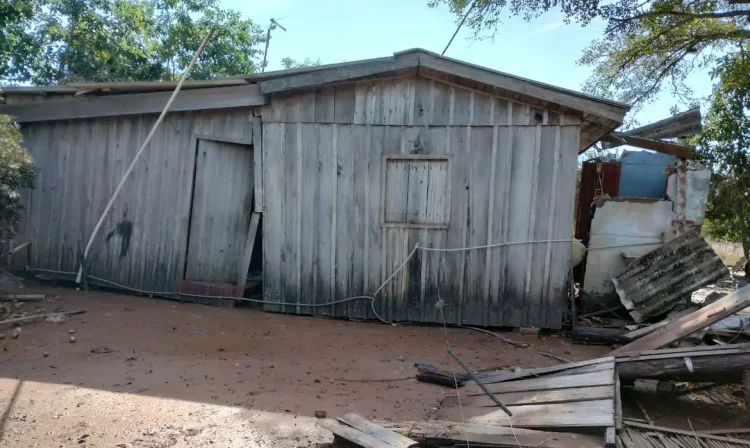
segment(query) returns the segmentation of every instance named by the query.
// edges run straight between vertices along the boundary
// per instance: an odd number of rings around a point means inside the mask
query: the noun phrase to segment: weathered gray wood
[[[352,427],[333,420],[320,420],[318,424],[336,435],[364,448],[393,448],[392,446],[384,442],[379,439]]]
[[[282,292],[282,259],[284,239],[284,210],[285,206],[284,195],[285,186],[284,177],[277,173],[284,173],[286,123],[271,123],[263,122],[263,133],[264,191],[264,198],[265,208],[263,216],[263,290],[264,300],[271,302],[283,301]],[[264,311],[280,311],[284,309],[277,305],[264,304]]]
[[[501,426],[508,426],[512,423],[514,427],[543,428],[604,427],[614,426],[613,402],[612,399],[555,404],[525,405],[513,406],[514,417],[509,417],[501,410],[497,408],[462,408],[454,407],[441,409],[440,418],[446,420],[461,421],[461,414],[469,423],[486,424]]]
[[[487,227],[490,217],[489,213],[490,203],[490,185],[492,152],[495,129],[491,127],[473,127],[466,129],[471,129],[467,177],[470,181],[470,188],[466,192],[468,196],[467,206],[469,225],[467,229],[466,246],[481,246],[487,244]],[[463,323],[477,325],[489,325],[487,309],[489,304],[489,296],[484,294],[487,255],[488,249],[466,251],[466,281],[465,298],[462,309]]]
[[[624,133],[634,136],[639,136],[652,139],[672,138],[692,136],[699,133],[701,129],[701,118],[700,107],[696,107],[677,114],[671,117],[630,130]]]
[[[498,383],[486,384],[490,391],[494,393],[503,393],[521,391],[536,391],[580,387],[589,387],[605,385],[614,385],[614,380],[612,371],[602,371],[572,376],[546,377]],[[468,386],[461,389],[460,394],[468,396],[481,395],[485,393],[477,386]]]
[[[248,229],[252,211],[252,199],[253,191],[252,166],[253,156],[250,146],[246,146],[208,140],[199,140],[191,221],[191,229],[185,278],[189,280],[214,280],[236,284],[238,266],[242,263]]]
[[[316,294],[314,300],[318,303],[329,302],[334,300],[335,251],[335,224],[337,170],[337,143],[334,136],[336,125],[317,125],[318,138],[316,144],[318,151],[317,169],[312,174],[317,177],[318,184],[317,193],[319,206],[314,212],[317,217],[317,237],[315,243],[317,247],[317,263],[315,267]],[[332,315],[334,309],[317,309],[317,313]]]
[[[628,145],[651,150],[681,158],[695,158],[695,149],[691,146],[646,138],[633,136],[623,133],[613,132],[601,139],[611,144]]]
[[[750,284],[688,315],[674,321],[631,343],[614,350],[613,354],[621,354],[645,350],[657,349],[721,320],[738,311],[750,306]]]
[[[507,241],[511,242],[526,241],[532,240],[532,224],[529,220],[533,197],[533,188],[536,178],[535,165],[536,155],[538,151],[536,141],[536,129],[532,127],[512,127],[512,145],[513,155],[509,191],[509,204]],[[525,291],[530,245],[519,244],[507,247],[507,257],[505,261],[505,280],[501,315],[503,319],[502,325],[512,326],[514,322],[526,322],[524,304],[526,295]]]
[[[504,393],[495,394],[497,398],[512,410],[514,406],[530,404],[548,404],[574,402],[607,399],[615,399],[615,392],[612,386],[606,385],[604,386],[599,386],[539,391],[533,391],[529,392],[525,391]],[[496,405],[488,396],[472,396],[470,397],[463,397],[461,403],[463,407],[496,407]],[[441,404],[443,406],[457,406],[458,404],[455,397],[446,397]]]
[[[653,332],[653,331],[666,325],[670,322],[677,319],[687,315],[691,313],[696,310],[689,308],[668,317],[661,321],[626,333],[623,336],[631,340],[634,340]]]
[[[156,113],[161,112],[172,93],[171,91],[162,92],[70,98],[40,102],[18,104],[0,105],[0,113],[10,115],[19,123],[99,117]],[[183,90],[179,93],[170,107],[170,112],[209,109],[231,108],[262,105],[267,104],[266,97],[260,93],[258,85],[223,87],[204,89]]]
[[[262,144],[263,140],[262,135],[263,129],[262,118],[258,116],[252,118],[253,140],[253,151],[254,159],[253,172],[254,182],[255,204],[254,211],[257,213],[262,213],[264,209],[264,204],[263,189],[264,185],[263,176],[263,153]]]
[[[550,444],[558,448],[600,448],[603,444],[603,438],[594,436],[557,432],[547,432],[517,428],[511,428],[491,425],[471,424],[432,420],[427,422],[382,422],[384,426],[397,432],[406,434],[414,440],[426,443],[434,443],[441,445],[451,441],[457,444],[469,442],[472,446],[478,444],[485,444],[517,447],[519,443],[524,448],[536,448]]]
[[[616,430],[614,427],[610,427],[605,429],[605,446],[608,448],[615,448],[616,442]]]
[[[284,189],[282,229],[284,233],[283,249],[281,269],[282,275],[282,301],[291,304],[296,304],[300,298],[301,292],[299,288],[300,274],[300,251],[298,235],[300,231],[301,220],[299,204],[300,192],[299,187],[301,180],[300,168],[301,164],[301,133],[302,123],[291,123],[286,125],[283,175]],[[285,306],[283,312],[297,312],[297,307]]]
[[[260,213],[254,212],[251,216],[250,222],[248,228],[247,235],[245,239],[245,247],[241,262],[239,265],[237,285],[244,288],[245,282],[246,284],[247,275],[250,265],[259,223],[261,215]]]
[[[693,381],[705,380],[710,382],[733,383],[740,382],[742,372],[750,369],[750,351],[716,354],[700,356],[690,356],[690,355],[670,357],[659,359],[635,359],[624,362],[617,362],[618,371],[622,379],[633,380],[640,378],[682,378]],[[689,358],[690,366],[684,359]]]
[[[562,240],[568,239],[573,232],[574,213],[576,189],[575,182],[570,182],[571,178],[576,176],[580,129],[576,126],[565,126],[560,128],[559,147],[558,152],[559,156],[558,175],[556,186],[555,213],[552,236],[553,239]],[[564,313],[567,309],[568,276],[570,267],[572,246],[569,242],[552,243],[550,252],[551,256],[547,280],[546,295],[543,308],[543,315],[548,328],[558,328],[562,321]]]
[[[577,362],[546,367],[526,369],[520,369],[516,371],[498,371],[494,374],[490,372],[484,372],[482,378],[485,383],[494,383],[539,376],[559,373],[561,375],[569,375],[568,371],[579,373],[578,369],[591,366],[604,366],[604,368],[614,368],[614,357],[603,357]]]
[[[302,74],[259,82],[261,92],[264,94],[318,86],[345,81],[349,81],[364,77],[387,72],[394,72],[417,67],[419,60],[418,55],[409,55],[399,58],[385,58],[381,60],[367,61],[360,64],[330,68]]]
[[[624,426],[646,431],[653,431],[686,436],[692,438],[698,438],[702,439],[750,446],[750,441],[746,440],[720,436],[703,433],[700,432],[680,430],[666,427],[644,424],[629,422]]]
[[[380,425],[367,420],[355,413],[348,413],[343,416],[338,418],[338,421],[370,435],[384,442],[389,446],[393,448],[407,448],[417,446],[418,443],[408,438],[394,432]]]
[[[151,150],[144,153],[142,163],[136,167],[103,225],[102,237],[95,242],[89,254],[89,274],[142,290],[177,292],[177,282],[184,274],[196,149],[195,134],[235,141],[252,141],[248,109],[227,109],[215,111],[169,113],[153,137]],[[99,216],[91,210],[102,211],[138,148],[156,119],[154,114],[23,124],[24,142],[39,169],[37,188],[24,193],[27,219],[22,223],[20,239],[33,239],[28,267],[72,272],[77,270],[76,257],[79,234],[89,235]],[[229,272],[234,283],[239,258]],[[252,173],[242,173],[242,178],[252,178]],[[235,185],[243,179],[228,179]],[[248,231],[246,222],[241,233]]]
[[[615,404],[615,427],[618,431],[622,431],[623,419],[622,401],[621,394],[621,385],[619,373],[616,369],[615,374],[615,383],[614,388],[615,398],[614,396]]]
[[[621,122],[629,106],[600,100],[570,91],[550,86],[472,65],[455,61],[444,57],[421,54],[419,61],[420,66],[483,83],[513,92],[516,92],[571,108],[577,110],[592,113],[610,119]]]

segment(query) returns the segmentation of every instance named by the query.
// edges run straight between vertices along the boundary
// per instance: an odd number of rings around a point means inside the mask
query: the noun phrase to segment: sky
[[[456,19],[444,4],[434,9],[427,6],[427,0],[221,0],[224,7],[236,10],[265,28],[273,17],[288,30],[273,30],[268,56],[269,64],[267,70],[281,69],[280,60],[286,56],[300,61],[306,58],[319,59],[323,64],[386,56],[406,49],[418,47],[441,53],[457,26]],[[579,66],[576,62],[591,41],[601,36],[604,24],[600,22],[584,27],[564,24],[561,15],[556,12],[550,12],[531,22],[509,17],[499,28],[493,40],[473,41],[471,30],[462,28],[448,50],[446,56],[527,78],[579,91],[591,72],[589,67]],[[655,102],[634,116],[642,125],[670,116],[670,108],[678,102],[666,93]],[[696,94],[704,96],[710,93],[711,83],[706,73],[691,77],[690,83]],[[680,105],[680,111],[687,108]]]

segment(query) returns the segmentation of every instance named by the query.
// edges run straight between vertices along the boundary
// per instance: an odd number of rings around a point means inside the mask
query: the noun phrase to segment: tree
[[[633,104],[636,110],[649,102],[665,89],[688,104],[696,100],[685,80],[696,69],[712,69],[724,54],[733,53],[750,39],[750,3],[727,0],[615,0],[607,3],[589,0],[548,0],[541,2],[532,0],[431,0],[430,5],[447,4],[459,18],[468,13],[466,23],[474,32],[476,37],[491,36],[503,17],[514,15],[530,20],[550,10],[561,10],[567,23],[577,23],[585,26],[597,19],[607,23],[603,35],[586,49],[578,62],[593,67],[593,74],[584,87],[584,91]]]
[[[4,241],[12,237],[17,232],[20,213],[23,208],[20,202],[22,189],[33,188],[36,175],[32,159],[25,149],[20,144],[22,137],[17,125],[8,116],[0,115],[0,241]]]
[[[289,57],[286,57],[281,60],[281,64],[283,69],[288,69],[309,67],[322,65],[320,59],[314,60],[307,58],[303,59],[305,60],[298,61]]]
[[[217,0],[26,0],[18,7],[3,7],[11,14],[0,20],[6,20],[0,45],[0,55],[6,56],[0,62],[0,78],[17,83],[29,82],[40,85],[80,81],[114,81],[173,80],[182,73],[209,27],[215,27],[214,35],[191,74],[192,79],[204,79],[255,72],[258,67],[259,43],[264,41],[262,30],[250,20],[243,20],[238,12],[220,8]]]
[[[718,81],[714,89],[711,106],[707,115],[703,131],[696,141],[699,149],[699,158],[713,168],[714,172],[706,215],[708,222],[707,230],[710,235],[722,239],[741,240],[745,258],[750,260],[750,56],[743,50],[735,54],[724,56],[714,74]],[[746,267],[746,276],[750,278],[750,263]]]

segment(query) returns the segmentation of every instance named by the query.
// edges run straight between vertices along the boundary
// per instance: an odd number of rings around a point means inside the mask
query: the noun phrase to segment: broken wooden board
[[[678,430],[665,427],[643,424],[632,423],[628,422],[619,434],[620,439],[624,448],[640,448],[644,447],[663,448],[729,448],[750,447],[750,441],[741,439],[711,435],[699,432]]]
[[[566,389],[582,387],[603,386],[614,386],[614,375],[612,369],[578,375],[562,376],[548,376],[537,378],[489,384],[487,387],[492,393],[499,394],[511,392],[528,392],[557,389]],[[460,392],[462,396],[469,396],[484,395],[484,392],[477,386],[469,386],[464,388]]]
[[[467,442],[471,446],[483,445],[496,446],[507,446],[527,448],[535,447],[580,448],[598,448],[604,445],[603,437],[570,433],[547,432],[527,429],[477,424],[467,424],[444,421],[429,421],[427,422],[406,422],[382,423],[385,427],[398,433],[407,435],[411,439],[428,445],[439,445],[460,444],[465,446]]]
[[[440,419],[452,421],[460,421],[464,419],[469,423],[484,424],[502,426],[511,426],[525,428],[575,428],[614,427],[614,399],[554,404],[528,405],[509,406],[514,415],[510,418],[504,411],[496,407],[454,407],[442,408],[439,412]]]
[[[486,386],[513,413],[511,418],[491,401],[482,389],[475,385],[465,387],[457,391],[459,395],[448,396],[442,401],[438,414],[441,419],[455,421],[466,421],[470,423],[520,427],[529,428],[562,429],[571,428],[580,430],[598,428],[603,436],[606,428],[615,428],[615,363],[613,358],[604,358],[587,362],[573,363],[553,368],[528,369],[537,373],[534,377],[491,383]],[[572,373],[578,369],[592,369],[584,373]]]
[[[741,376],[743,372],[750,369],[750,343],[740,345],[721,345],[706,347],[699,347],[656,351],[657,353],[649,352],[616,358],[618,371],[622,379],[631,380],[642,378],[678,378],[693,381],[704,381],[718,383],[737,383],[741,381]]]
[[[658,349],[687,336],[696,331],[706,327],[750,306],[750,284],[692,313],[675,320],[643,337],[623,346],[611,353],[616,355],[641,351]]]
[[[499,393],[494,395],[507,406],[521,405],[526,404],[551,404],[571,402],[610,399],[614,399],[614,389],[611,385],[602,386],[586,387],[567,389],[546,390],[533,392],[524,391],[520,392]],[[487,395],[477,396],[462,397],[461,402],[462,406],[473,407],[495,407],[496,405]],[[443,401],[442,405],[458,405],[458,399],[454,396],[448,396]]]
[[[354,413],[347,413],[336,421],[327,419],[319,421],[319,425],[329,430],[337,436],[343,438],[364,448],[406,448],[418,446],[417,442],[394,432],[382,426],[372,422]]]
[[[513,371],[507,370],[500,370],[493,372],[485,372],[479,377],[484,384],[489,384],[515,380],[530,377],[537,377],[550,374],[563,375],[593,372],[603,370],[608,370],[613,368],[614,357],[599,358],[559,365],[545,367],[526,369],[521,369]],[[464,385],[469,386],[473,385],[473,382],[467,381]]]

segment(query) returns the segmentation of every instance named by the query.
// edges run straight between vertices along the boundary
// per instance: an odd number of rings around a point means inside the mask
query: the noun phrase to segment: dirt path
[[[443,329],[429,326],[397,326],[265,313],[258,309],[228,309],[99,292],[83,292],[54,288],[30,288],[30,292],[53,294],[61,298],[42,305],[48,311],[60,306],[67,310],[84,308],[88,311],[65,324],[41,323],[24,327],[18,339],[11,339],[9,328],[0,344],[0,404],[4,417],[0,446],[17,447],[77,446],[126,447],[273,446],[298,447],[331,442],[330,434],[315,427],[314,411],[323,410],[333,417],[353,410],[367,417],[388,420],[422,420],[437,404],[446,389],[414,381],[413,361],[427,361],[448,369]],[[556,363],[527,349],[511,347],[490,336],[466,330],[448,329],[450,342],[471,366],[542,366]],[[606,352],[606,348],[574,346],[562,339],[506,334],[510,337],[573,360],[585,359]],[[74,329],[77,343],[69,343],[69,329]],[[364,379],[396,379],[400,381],[360,382]]]
[[[413,361],[429,361],[441,368],[449,369],[442,327],[429,326],[398,326],[266,313],[258,309],[228,309],[100,292],[85,293],[67,289],[37,287],[23,291],[55,295],[60,298],[29,306],[32,313],[39,306],[43,311],[85,309],[88,313],[73,317],[66,324],[40,323],[24,326],[18,339],[11,339],[12,329],[0,329],[6,336],[0,343],[0,447],[307,447],[331,443],[332,435],[316,426],[313,413],[323,409],[331,418],[353,410],[368,418],[384,420],[418,420],[427,418],[448,389],[414,380]],[[450,344],[473,367],[506,366],[536,367],[557,363],[528,349],[511,347],[488,335],[463,329],[448,329]],[[534,349],[549,352],[576,361],[603,355],[610,351],[605,347],[576,346],[564,339],[505,333],[506,337],[532,344]],[[691,421],[699,429],[727,425],[730,409],[721,404]],[[669,408],[684,407],[684,402],[643,398],[643,402],[658,422],[674,414]],[[69,343],[69,330],[75,330],[76,343]],[[629,412],[639,418],[637,406]],[[370,379],[398,381],[361,382]]]

